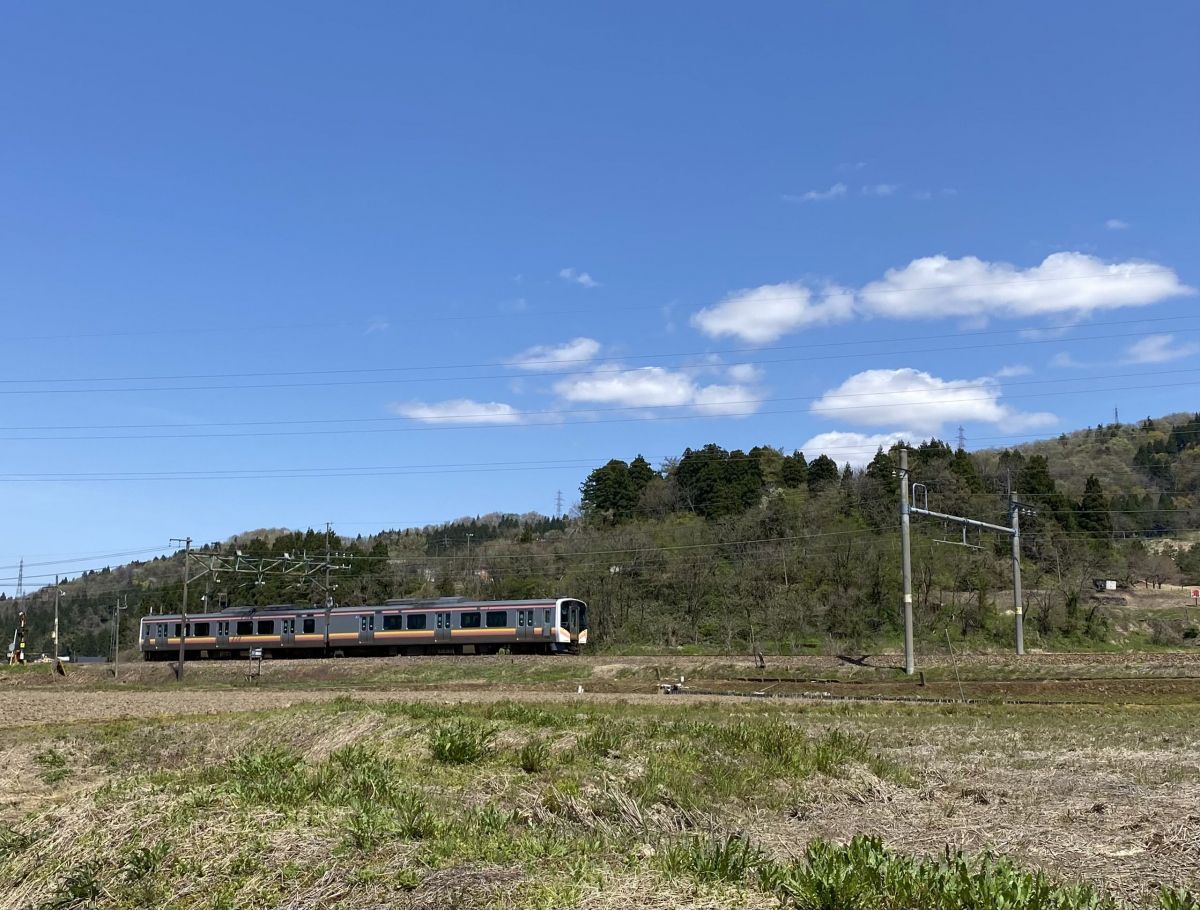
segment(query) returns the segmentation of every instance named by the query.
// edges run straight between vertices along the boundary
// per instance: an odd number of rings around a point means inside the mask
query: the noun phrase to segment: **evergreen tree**
[[[591,472],[580,488],[584,513],[602,516],[614,523],[630,517],[636,504],[637,498],[629,466],[624,461],[613,459],[603,466]]]
[[[635,495],[639,497],[656,473],[643,456],[639,453],[629,465],[629,477]]]
[[[1113,531],[1108,501],[1098,480],[1095,475],[1089,475],[1085,483],[1085,487],[1078,509],[1077,524],[1080,529],[1098,538],[1108,539]]]
[[[838,481],[839,475],[838,467],[835,461],[827,455],[821,454],[808,465],[807,478],[807,484],[810,491],[817,492],[827,489]]]
[[[783,461],[781,469],[781,481],[784,487],[794,489],[802,487],[806,484],[808,472],[808,464],[802,452],[796,449],[791,456],[786,457]]]

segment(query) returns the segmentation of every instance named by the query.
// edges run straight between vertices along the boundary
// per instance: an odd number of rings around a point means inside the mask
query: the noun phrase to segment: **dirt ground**
[[[757,696],[798,702],[879,697],[924,702],[955,701],[1108,704],[1200,704],[1200,650],[1130,653],[1055,653],[1016,655],[922,656],[919,666],[928,679],[900,674],[901,655],[767,658],[765,668],[744,657],[645,656],[368,658],[348,660],[266,661],[258,679],[249,681],[241,661],[188,663],[183,684],[175,680],[171,664],[137,662],[122,667],[117,681],[105,665],[74,666],[63,679],[45,665],[0,672],[0,715],[12,726],[257,711],[328,700],[344,695],[383,700],[488,701],[504,699],[660,700],[660,685],[682,681],[682,692],[692,698],[731,696],[738,702]]]
[[[1130,897],[1143,895],[1157,883],[1176,885],[1200,880],[1200,650],[1149,653],[922,656],[927,685],[897,673],[898,655],[768,658],[766,668],[747,658],[607,655],[558,658],[417,658],[267,662],[258,681],[248,681],[241,662],[189,664],[182,684],[165,664],[131,664],[115,682],[104,667],[73,667],[65,680],[42,666],[0,673],[0,711],[16,735],[0,756],[21,787],[0,787],[0,819],[64,797],[39,781],[35,743],[110,720],[167,717],[207,725],[207,716],[243,713],[258,720],[240,727],[247,736],[283,722],[278,710],[345,697],[367,702],[491,703],[495,701],[668,707],[671,713],[693,705],[747,712],[769,704],[817,729],[832,725],[861,731],[915,775],[916,785],[898,785],[877,777],[828,783],[788,812],[752,812],[737,822],[761,845],[784,856],[818,835],[843,840],[859,832],[876,834],[898,849],[936,854],[946,847],[1002,853],[1065,878],[1083,877]],[[743,693],[741,697],[715,694],[660,694],[659,686],[683,676],[685,691]],[[907,701],[829,704],[834,697],[891,696]],[[961,685],[973,705],[952,705]],[[775,699],[750,694],[765,691],[792,697]],[[382,715],[361,720],[370,727],[383,723]]]

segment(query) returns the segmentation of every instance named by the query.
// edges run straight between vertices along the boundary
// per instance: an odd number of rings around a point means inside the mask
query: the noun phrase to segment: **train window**
[[[199,636],[209,636],[211,626],[209,622],[199,622],[194,625],[194,635]]]
[[[260,620],[257,624],[257,634],[262,635],[269,635],[274,633],[274,620]]]
[[[550,625],[552,621],[551,618],[551,610],[547,609],[544,612],[544,620],[543,620],[546,625]]]
[[[401,630],[403,626],[403,616],[396,614],[392,615],[391,614],[383,616],[383,629],[387,631]]]
[[[507,611],[488,611],[486,623],[488,628],[501,628],[507,626]]]
[[[374,614],[365,616],[360,616],[360,632],[374,632]]]
[[[253,622],[248,620],[243,621],[239,621],[236,626],[236,634],[240,636],[243,635],[249,635],[253,634]]]
[[[443,614],[439,612],[436,615],[436,624],[438,630],[443,628]]]
[[[409,614],[407,617],[407,628],[411,630],[423,630],[427,628],[427,614]]]
[[[525,617],[526,611],[522,610],[517,611],[518,615],[518,626],[523,627],[525,624]]]
[[[311,634],[315,633],[315,619],[310,617],[303,619],[302,629],[304,634]]]
[[[465,612],[460,615],[460,626],[463,628],[479,628],[481,624],[481,612]]]

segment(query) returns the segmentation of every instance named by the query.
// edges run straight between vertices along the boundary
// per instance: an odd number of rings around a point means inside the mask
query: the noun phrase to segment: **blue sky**
[[[999,445],[1109,420],[1195,408],[1200,372],[1197,296],[1200,10],[1193,3],[1078,3],[1050,4],[515,4],[11,4],[0,40],[0,299],[3,303],[0,563],[41,562],[32,575],[81,567],[90,555],[164,546],[172,535],[211,541],[258,526],[335,526],[349,534],[497,510],[552,510],[558,489],[572,502],[588,468],[612,457],[661,457],[712,441],[731,448],[767,444],[855,461],[894,437],[966,434],[971,447]]]

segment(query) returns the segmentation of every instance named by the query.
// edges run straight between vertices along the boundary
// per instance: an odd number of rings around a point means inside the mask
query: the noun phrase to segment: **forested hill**
[[[598,466],[583,480],[579,505],[569,517],[490,515],[419,529],[394,529],[352,539],[313,531],[259,530],[201,549],[254,555],[323,554],[328,542],[338,554],[337,599],[345,604],[369,603],[396,596],[458,594],[501,598],[566,593],[590,600],[595,640],[615,645],[795,648],[886,638],[895,633],[899,599],[898,484],[894,453],[881,452],[860,471],[829,459],[762,447],[730,451],[706,444],[656,466],[637,455]],[[1105,640],[1115,632],[1103,606],[1091,597],[1093,578],[1200,583],[1200,548],[1187,548],[1192,532],[1200,528],[1200,415],[1176,415],[1137,423],[1101,426],[1006,450],[963,451],[936,440],[915,443],[909,460],[914,480],[927,486],[931,509],[1006,524],[1009,484],[1035,513],[1021,519],[1026,602],[1033,645]],[[936,542],[959,533],[923,519],[913,522],[918,634],[1002,641],[1011,633],[1001,592],[1010,587],[1008,540],[972,535],[966,548]],[[61,586],[63,644],[78,653],[97,654],[109,651],[114,601],[129,598],[120,633],[124,647],[134,644],[137,618],[152,610],[179,610],[183,558],[178,554],[88,573]],[[318,592],[269,576],[261,581],[206,578],[189,586],[189,611],[233,604],[316,602]],[[27,598],[33,652],[49,651],[53,593],[48,587]],[[0,601],[3,638],[10,637],[16,608]],[[1182,638],[1191,632],[1183,627],[1161,633]]]

